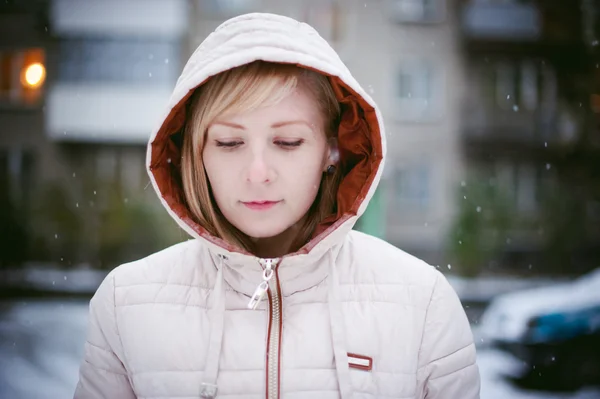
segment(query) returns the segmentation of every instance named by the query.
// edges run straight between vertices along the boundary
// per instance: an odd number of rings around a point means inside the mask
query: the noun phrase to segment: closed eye
[[[244,143],[241,141],[216,141],[216,145],[217,147],[234,148]]]
[[[304,143],[304,140],[300,139],[302,140],[290,141],[278,140],[274,142],[275,144],[284,148],[288,148],[289,149],[293,148],[298,147]]]

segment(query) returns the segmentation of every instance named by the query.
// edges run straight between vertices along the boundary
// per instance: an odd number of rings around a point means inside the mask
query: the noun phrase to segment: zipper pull
[[[264,267],[263,276],[263,282],[260,283],[256,289],[248,304],[248,309],[255,310],[258,306],[266,294],[269,288],[269,280],[274,276],[273,264],[276,263],[276,260],[270,259],[260,259],[259,262]]]
[[[268,290],[268,282],[266,281],[262,281],[256,289],[253,295],[248,304],[248,308],[254,310],[258,307],[259,303],[261,302]]]

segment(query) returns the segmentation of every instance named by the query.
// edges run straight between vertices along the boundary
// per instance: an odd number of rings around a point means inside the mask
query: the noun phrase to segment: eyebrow
[[[290,125],[294,125],[298,124],[305,125],[311,129],[312,131],[312,126],[307,121],[301,120],[291,120],[289,121],[284,121],[275,123],[271,125],[271,128],[277,128]]]
[[[312,126],[307,122],[303,120],[291,120],[285,121],[277,122],[271,125],[271,128],[278,128],[290,125],[300,124],[305,125],[312,130]],[[229,122],[223,121],[217,121],[212,124],[215,125],[221,125],[229,127],[240,130],[247,130],[244,126],[237,124]]]

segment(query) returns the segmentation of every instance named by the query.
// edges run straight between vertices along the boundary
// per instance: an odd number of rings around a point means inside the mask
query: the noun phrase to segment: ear
[[[323,162],[323,170],[325,171],[332,162],[331,155],[331,149],[328,145]]]
[[[324,159],[324,164],[323,166],[325,172],[330,165],[337,165],[339,161],[339,156],[338,143],[337,138],[333,137],[328,139],[328,144],[326,152],[326,156]]]
[[[323,158],[323,172],[327,172],[327,168],[328,168],[332,165],[337,165],[339,158],[339,152],[337,146],[337,138],[333,137],[327,140],[327,149]]]

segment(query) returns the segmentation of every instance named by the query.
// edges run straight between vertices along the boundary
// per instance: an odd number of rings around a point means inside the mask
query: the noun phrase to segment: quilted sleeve
[[[436,270],[437,277],[427,310],[423,335],[419,352],[418,387],[417,398],[428,399],[478,399],[480,395],[480,379],[479,372],[476,362],[476,352],[472,334],[468,320],[456,293],[442,274]]]
[[[115,293],[114,273],[110,273],[102,283],[94,295],[90,302],[89,320],[87,338],[85,345],[83,362],[80,367],[79,378],[73,399],[119,398],[128,399],[136,398],[129,381],[127,371],[121,360],[123,356],[120,338],[118,333],[115,312],[114,291]]]

